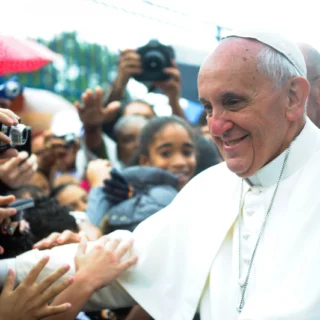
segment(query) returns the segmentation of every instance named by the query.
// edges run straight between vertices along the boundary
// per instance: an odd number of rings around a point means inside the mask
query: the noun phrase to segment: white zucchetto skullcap
[[[276,33],[269,32],[258,30],[235,30],[223,38],[234,37],[253,39],[258,41],[271,47],[277,51],[285,56],[297,70],[301,76],[306,77],[307,75],[306,64],[302,53],[297,44],[290,40]]]

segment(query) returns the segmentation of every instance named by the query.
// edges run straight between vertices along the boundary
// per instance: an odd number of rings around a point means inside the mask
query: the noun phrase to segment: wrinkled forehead
[[[208,57],[204,62],[199,72],[198,81],[198,89],[199,99],[202,104],[208,103],[213,104],[222,102],[225,96],[230,94],[245,97],[250,97],[259,96],[263,93],[270,92],[275,89],[275,80],[260,68],[258,64],[259,58],[259,54],[264,45],[255,40],[240,38],[229,38],[222,41],[219,45]]]
[[[249,90],[251,94],[258,91],[262,87],[263,87],[270,82],[266,75],[258,71],[257,64],[257,56],[261,50],[262,44],[254,40],[238,38],[229,38],[222,41],[219,45],[206,59],[200,69],[198,77],[198,90],[200,99],[206,98],[207,100],[212,95],[216,96],[220,95],[227,89],[240,94],[245,94]]]
[[[257,56],[263,45],[257,41],[249,39],[239,38],[227,38],[222,40],[216,48],[205,60],[201,66],[199,73],[199,78],[204,74],[209,71],[220,70],[235,70],[243,68],[248,68],[256,70]]]

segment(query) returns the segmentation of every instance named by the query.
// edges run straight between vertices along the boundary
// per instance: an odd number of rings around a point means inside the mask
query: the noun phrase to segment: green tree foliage
[[[111,82],[116,71],[116,66],[118,58],[116,54],[110,52],[106,46],[102,46],[95,43],[80,41],[77,32],[70,32],[57,35],[49,41],[41,39],[35,39],[55,52],[60,54],[64,57],[59,61],[48,65],[36,72],[20,74],[18,76],[22,84],[26,86],[50,90],[59,94],[72,101],[79,98],[82,92],[87,88],[93,88],[98,85],[104,88]]]

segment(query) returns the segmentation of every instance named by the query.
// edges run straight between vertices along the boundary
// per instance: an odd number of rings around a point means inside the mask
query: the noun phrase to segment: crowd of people
[[[88,89],[83,93],[80,100],[74,103],[83,127],[80,137],[64,128],[65,135],[57,135],[49,128],[32,136],[32,152],[18,151],[11,147],[1,153],[0,175],[1,197],[1,209],[0,259],[13,258],[29,250],[42,250],[70,243],[78,243],[83,239],[92,241],[119,229],[132,231],[144,220],[171,203],[180,190],[196,175],[207,168],[223,161],[211,137],[202,134],[201,125],[193,125],[189,123],[179,103],[181,87],[180,73],[174,61],[171,67],[163,70],[170,76],[168,80],[153,83],[167,96],[172,112],[172,116],[157,116],[152,105],[143,100],[124,100],[127,84],[131,77],[142,72],[140,57],[135,50],[125,50],[120,54],[118,73],[111,91],[106,98],[103,88]],[[146,318],[150,317],[139,307],[104,312],[104,316],[99,313],[79,314],[79,319],[84,316],[90,319],[138,319],[143,313]],[[8,126],[18,125],[19,116],[10,111],[10,100],[1,99],[1,104],[4,108],[0,109],[0,122]],[[15,214],[17,210],[5,207],[17,200],[34,199],[34,207],[23,210],[22,218],[16,221],[10,217]],[[53,314],[68,307],[65,303],[58,307],[47,308],[46,312]],[[53,291],[58,295],[71,281],[71,280]],[[96,256],[93,251],[81,260],[88,261]],[[8,145],[10,139],[3,133],[1,137],[3,143]],[[35,309],[34,318],[42,318],[44,314]],[[40,272],[44,265],[42,262],[31,274]],[[117,247],[112,245],[112,252],[107,254],[113,254]],[[45,305],[52,297],[42,301]],[[55,281],[61,273],[53,277]],[[14,291],[17,297],[20,291]],[[36,278],[32,277],[33,284]]]
[[[319,212],[316,193],[319,185],[320,115],[320,54],[309,45],[294,43],[276,34],[249,31],[235,33],[223,39],[201,66],[198,79],[198,92],[205,111],[196,126],[189,123],[179,103],[181,84],[180,73],[174,61],[164,71],[170,78],[152,83],[167,96],[172,112],[172,116],[157,116],[151,104],[141,100],[124,101],[126,87],[130,78],[142,72],[141,56],[134,50],[125,50],[120,54],[118,74],[107,96],[102,88],[87,89],[75,105],[84,131],[79,137],[71,133],[59,137],[49,129],[39,134],[32,139],[32,154],[10,148],[0,152],[0,177],[2,193],[0,199],[0,283],[3,287],[0,297],[0,319],[108,319],[145,320],[156,319],[191,320],[198,316],[202,319],[251,320],[318,320],[320,313],[320,287],[315,279],[320,262],[317,256],[320,240],[317,228]],[[10,110],[10,101],[3,101],[0,111],[0,123],[10,126],[18,125],[19,117]],[[19,212],[10,206],[16,199],[34,199],[34,206],[24,210],[19,219],[13,219]],[[11,141],[0,131],[1,142],[5,145]]]

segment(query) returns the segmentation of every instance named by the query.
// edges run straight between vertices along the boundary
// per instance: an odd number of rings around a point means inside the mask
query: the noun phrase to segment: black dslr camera
[[[163,74],[163,69],[172,66],[172,60],[174,57],[174,51],[172,47],[163,45],[159,41],[154,39],[155,40],[150,40],[148,44],[137,49],[137,53],[141,55],[142,69],[142,73],[133,77],[138,81],[161,81],[169,79],[170,76],[164,73]]]
[[[30,156],[31,152],[31,127],[27,126],[24,125],[19,123],[18,125],[14,126],[7,126],[1,123],[0,124],[0,131],[12,139],[10,143],[5,143],[1,141],[0,142],[0,152],[2,152],[10,148],[14,148],[18,150],[19,151],[27,151]]]

